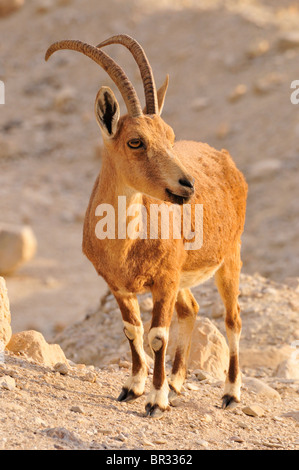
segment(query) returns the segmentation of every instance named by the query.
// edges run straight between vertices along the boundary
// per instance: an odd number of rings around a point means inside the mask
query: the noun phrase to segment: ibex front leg
[[[139,307],[137,299],[135,295],[122,296],[122,297],[115,295],[117,301],[119,305],[122,314],[124,326],[124,332],[129,342],[132,355],[132,374],[124,385],[117,401],[122,401],[126,402],[133,401],[144,393],[145,384],[148,373],[148,367],[143,347],[143,327],[140,315]]]
[[[154,304],[152,322],[148,337],[149,339],[149,343],[154,355],[154,361],[153,380],[150,392],[147,398],[146,405],[146,414],[154,418],[161,418],[165,410],[169,409],[169,402],[168,400],[169,388],[165,370],[165,356],[168,340],[169,328],[174,308],[174,305],[176,297],[176,291],[170,294],[169,292],[163,296],[162,292],[157,293],[153,292],[153,298]]]

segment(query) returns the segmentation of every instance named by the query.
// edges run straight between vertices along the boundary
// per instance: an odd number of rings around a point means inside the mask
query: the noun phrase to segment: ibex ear
[[[106,137],[111,138],[116,134],[117,128],[118,123],[120,115],[119,105],[112,90],[108,87],[102,87],[99,91],[96,98],[95,105],[95,112],[98,123],[102,131]]]
[[[168,87],[169,81],[169,75],[167,74],[166,78],[163,84],[159,89],[157,92],[158,101],[159,113],[161,115],[163,109],[166,93]]]

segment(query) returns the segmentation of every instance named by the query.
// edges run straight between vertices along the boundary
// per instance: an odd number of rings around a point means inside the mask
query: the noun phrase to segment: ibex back
[[[117,100],[109,87],[102,87],[98,92],[95,103],[95,114],[103,136],[104,148],[101,171],[95,183],[85,217],[83,237],[83,251],[94,266],[98,274],[104,278],[115,297],[121,310],[124,326],[124,332],[129,342],[132,354],[132,374],[123,387],[117,400],[127,402],[143,395],[148,371],[148,366],[143,347],[143,327],[137,297],[138,292],[150,291],[153,298],[152,320],[148,337],[154,358],[153,380],[145,407],[147,415],[158,418],[167,410],[173,397],[180,393],[186,374],[192,332],[199,307],[189,288],[203,282],[214,275],[218,289],[226,308],[226,327],[230,356],[222,404],[223,408],[231,407],[240,400],[241,375],[239,368],[239,340],[241,329],[240,309],[238,304],[239,280],[241,266],[240,247],[245,217],[247,185],[242,174],[238,171],[227,150],[217,151],[206,144],[188,141],[176,141],[172,128],[160,117],[168,84],[168,78],[157,92],[151,68],[142,47],[133,39],[125,35],[117,35],[94,47],[79,41],[66,40],[54,44],[47,50],[46,59],[58,49],[69,49],[81,52],[102,66],[119,88],[129,113],[121,117]],[[115,210],[115,227],[127,227],[126,213],[118,207],[119,196],[126,196],[126,207],[136,204],[142,205],[149,216],[151,205],[163,204],[183,210],[186,203],[194,207],[199,203],[203,208],[203,243],[199,249],[187,250],[185,236],[177,237],[130,237],[125,233],[115,239],[96,236],[97,208],[102,204],[110,204]],[[134,88],[123,71],[101,48],[112,43],[122,44],[131,51],[140,69],[145,91],[146,107],[142,109]],[[177,346],[171,375],[167,381],[165,370],[165,354],[168,342],[169,328],[175,308],[177,313],[179,329]],[[193,214],[192,227],[196,226]]]

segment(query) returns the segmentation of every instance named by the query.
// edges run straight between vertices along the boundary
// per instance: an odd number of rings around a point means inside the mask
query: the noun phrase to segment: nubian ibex
[[[151,67],[143,49],[137,41],[126,35],[117,35],[95,46],[74,40],[65,40],[52,44],[46,54],[46,61],[56,50],[69,49],[83,53],[102,67],[116,84],[126,104],[127,114],[121,117],[118,103],[111,89],[107,87],[100,88],[95,101],[95,115],[102,133],[104,147],[101,170],[95,182],[85,217],[83,233],[83,251],[94,266],[98,274],[104,278],[117,301],[122,314],[125,334],[129,341],[132,355],[132,372],[117,400],[127,402],[143,395],[148,374],[148,366],[143,347],[143,330],[137,295],[150,290],[153,300],[152,319],[148,339],[154,356],[153,379],[146,401],[146,415],[157,418],[161,417],[171,401],[180,391],[185,379],[192,331],[199,307],[189,288],[200,283],[215,275],[216,284],[226,309],[225,322],[230,355],[222,402],[222,408],[228,408],[240,401],[241,374],[239,367],[239,341],[241,330],[240,310],[238,300],[241,263],[240,254],[241,237],[245,220],[247,185],[243,176],[226,150],[217,151],[206,144],[192,141],[176,141],[174,131],[160,117],[168,84],[168,78],[157,92]],[[152,204],[159,208],[162,204],[182,211],[186,205],[202,205],[203,211],[202,230],[203,240],[200,248],[187,250],[185,236],[173,237],[171,229],[169,237],[129,236],[126,232],[129,222],[124,209],[134,204],[135,208],[139,205],[145,208],[149,217]],[[111,44],[120,44],[129,49],[139,67],[144,87],[146,105],[143,110],[134,88],[122,68],[100,49]],[[168,381],[165,370],[165,354],[168,342],[169,328],[175,308],[178,316],[178,341],[171,374]],[[96,235],[99,216],[104,214],[97,208],[109,206],[115,209],[116,238]],[[118,203],[121,197],[125,199],[125,206],[120,208]],[[196,226],[193,212],[192,227]]]

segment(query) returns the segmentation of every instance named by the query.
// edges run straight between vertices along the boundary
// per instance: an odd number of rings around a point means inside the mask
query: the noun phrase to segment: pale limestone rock
[[[15,380],[14,378],[7,375],[0,377],[0,389],[8,390],[11,391],[15,389],[16,385]]]
[[[10,340],[12,332],[11,327],[11,317],[10,312],[9,299],[7,294],[7,290],[5,281],[3,277],[0,277],[0,349],[2,347],[4,348]]]
[[[44,366],[53,368],[58,363],[67,363],[67,360],[61,347],[56,344],[48,344],[41,333],[33,330],[29,330],[14,334],[6,348],[15,354],[22,354],[37,363]]]
[[[198,317],[196,320],[193,332],[188,366],[192,369],[200,369],[207,372],[215,378],[221,380],[225,380],[229,362],[229,351],[227,343],[224,337],[213,323],[207,318],[202,318]],[[176,320],[171,324],[168,348],[168,354],[173,358],[175,353],[177,336],[178,334]]]
[[[69,370],[67,364],[63,362],[59,362],[54,365],[54,370],[62,375],[67,375]]]
[[[299,380],[299,357],[298,350],[293,352],[294,356],[295,357],[291,357],[281,362],[278,366],[276,371],[274,375],[281,378]]]
[[[250,377],[243,377],[243,382],[249,390],[254,392],[258,395],[266,397],[270,399],[271,400],[281,401],[281,398],[279,393],[274,389],[265,383],[260,380],[256,378]]]
[[[11,274],[23,264],[32,259],[36,252],[37,246],[37,242],[34,234],[32,230],[29,226],[17,226],[6,224],[0,224],[0,273],[5,274]]]
[[[257,404],[252,404],[247,406],[242,409],[243,413],[249,416],[255,417],[259,417],[263,416],[265,412],[263,408]]]

